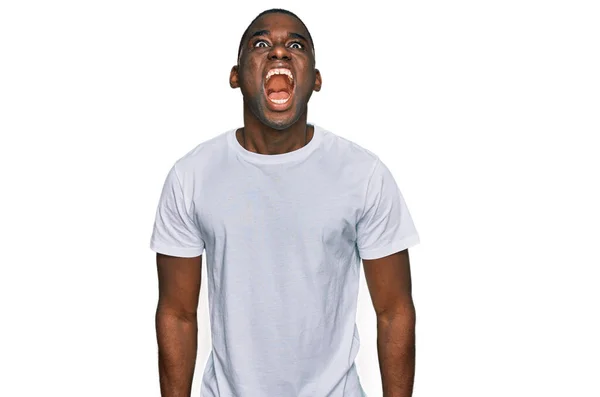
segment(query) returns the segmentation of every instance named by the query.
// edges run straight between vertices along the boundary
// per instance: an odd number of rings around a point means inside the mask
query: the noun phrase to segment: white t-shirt
[[[202,143],[175,162],[166,179],[158,205],[150,246],[153,251],[173,256],[194,257],[206,253],[212,350],[206,362],[201,385],[201,397],[365,397],[354,362],[359,348],[356,314],[361,259],[375,259],[403,250],[419,243],[419,237],[402,195],[390,171],[374,153],[314,124],[314,136],[304,147],[291,152],[275,155],[264,155],[246,150],[237,140],[234,128]]]

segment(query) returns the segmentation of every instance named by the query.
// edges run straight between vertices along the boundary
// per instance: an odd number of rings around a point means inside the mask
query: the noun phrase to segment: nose
[[[287,48],[283,45],[274,45],[269,53],[269,58],[270,60],[283,59],[289,60],[290,58],[290,54]]]

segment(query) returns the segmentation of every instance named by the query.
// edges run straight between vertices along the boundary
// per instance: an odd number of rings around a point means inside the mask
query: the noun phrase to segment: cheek
[[[314,88],[315,76],[313,75],[306,75],[301,79],[301,83],[300,83],[298,88],[302,95],[306,95],[312,92],[313,88]]]
[[[260,85],[261,83],[260,73],[259,70],[261,70],[259,64],[255,62],[249,61],[245,66],[243,70],[243,75],[244,83],[248,86]]]

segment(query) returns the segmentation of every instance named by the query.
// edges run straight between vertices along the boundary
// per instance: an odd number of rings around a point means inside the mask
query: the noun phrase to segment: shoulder
[[[364,170],[369,176],[380,161],[379,157],[372,151],[361,145],[345,137],[341,134],[338,134],[326,129],[321,128],[323,133],[323,148],[325,152],[325,156],[333,161],[347,166],[357,170]]]
[[[227,150],[227,134],[232,130],[228,130],[200,143],[180,157],[176,161],[178,171],[180,170],[185,171],[194,169],[200,165],[209,164],[213,162],[216,158],[225,154]]]
[[[194,178],[204,173],[212,171],[212,168],[217,167],[220,161],[227,153],[227,136],[232,130],[227,130],[226,132],[222,132],[215,136],[198,144],[190,150],[179,157],[174,163],[173,167],[180,178],[185,179]]]

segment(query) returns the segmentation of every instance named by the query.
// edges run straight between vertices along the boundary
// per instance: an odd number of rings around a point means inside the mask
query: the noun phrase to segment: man
[[[322,78],[315,66],[314,44],[307,28],[299,18],[289,11],[277,9],[264,11],[250,25],[241,39],[237,65],[230,72],[230,86],[242,89],[244,127],[228,131],[202,143],[175,162],[166,179],[159,202],[150,246],[157,254],[159,297],[156,319],[159,359],[160,384],[163,397],[190,396],[197,349],[197,308],[201,277],[201,254],[206,250],[212,349],[205,366],[201,388],[201,397],[353,397],[364,396],[354,362],[359,348],[359,336],[355,321],[361,259],[377,319],[379,360],[385,397],[407,397],[412,395],[415,353],[415,309],[412,301],[408,248],[420,241],[403,198],[388,168],[371,152],[316,125],[307,123],[307,104],[313,92],[321,89]]]

